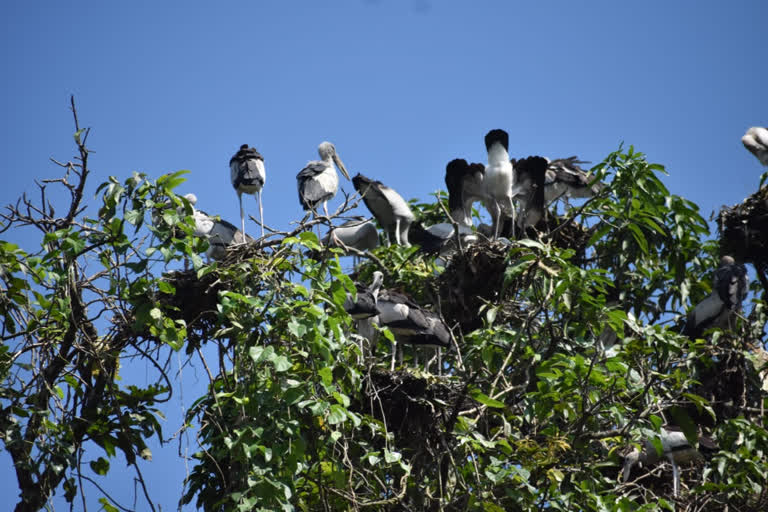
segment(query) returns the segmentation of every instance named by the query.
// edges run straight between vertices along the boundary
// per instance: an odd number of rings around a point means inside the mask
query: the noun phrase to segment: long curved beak
[[[343,163],[337,154],[333,154],[333,160],[347,180],[351,180],[351,179]]]

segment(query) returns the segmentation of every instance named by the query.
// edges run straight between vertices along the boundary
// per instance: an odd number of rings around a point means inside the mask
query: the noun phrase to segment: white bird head
[[[336,152],[335,146],[331,142],[323,141],[318,147],[318,152],[321,159],[325,160],[331,157],[347,180],[351,179],[343,163],[340,158]]]

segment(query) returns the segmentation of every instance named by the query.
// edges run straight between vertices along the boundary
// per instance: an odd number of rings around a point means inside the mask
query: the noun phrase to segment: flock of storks
[[[445,181],[448,191],[449,222],[426,226],[417,223],[409,205],[394,189],[360,174],[350,177],[333,144],[324,141],[317,149],[321,160],[311,161],[296,175],[301,207],[317,216],[320,204],[328,219],[327,201],[335,196],[339,182],[336,166],[353,185],[387,236],[387,242],[410,247],[411,240],[426,251],[445,257],[455,250],[455,226],[461,241],[471,243],[477,240],[478,233],[492,239],[516,238],[545,217],[548,205],[560,198],[589,198],[600,192],[604,185],[583,170],[577,157],[551,160],[536,155],[518,160],[509,158],[507,132],[496,128],[485,135],[488,164],[470,163],[463,159],[454,159],[446,165]],[[358,335],[375,347],[379,327],[388,327],[400,343],[451,347],[451,333],[439,314],[419,305],[404,293],[383,288],[383,273],[376,271],[369,286],[357,283],[357,298],[348,297],[344,307],[356,322]],[[264,237],[264,221],[261,194],[266,178],[264,159],[257,150],[244,143],[230,161],[231,182],[239,197],[241,229],[194,208],[196,198],[192,193],[185,196],[193,208],[196,235],[209,240],[208,258],[223,259],[228,246],[253,241],[246,233],[242,194],[254,195],[258,198],[261,232]],[[688,314],[682,333],[697,338],[704,330],[715,327],[727,328],[747,294],[748,283],[746,268],[725,255],[714,275],[712,293]],[[672,463],[674,496],[679,494],[679,464],[701,456],[678,428],[666,426],[659,437],[664,451],[660,454],[648,439],[641,451],[636,449],[625,457],[622,478],[626,482],[632,468],[639,463],[652,464],[664,457]],[[347,250],[366,251],[379,246],[379,232],[371,220],[357,217],[331,229],[321,242]],[[742,138],[743,145],[768,167],[768,128],[751,127]],[[472,208],[477,201],[487,209],[492,222],[490,226],[482,224],[473,229]],[[705,448],[714,444],[705,436],[700,436],[700,447]],[[390,367],[394,369],[395,349]]]

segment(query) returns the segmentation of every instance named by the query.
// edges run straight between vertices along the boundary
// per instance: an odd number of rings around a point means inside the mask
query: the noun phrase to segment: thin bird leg
[[[512,216],[512,239],[514,240],[518,239],[516,237],[516,211],[514,205],[513,205],[511,210]]]
[[[395,365],[395,361],[397,349],[397,342],[396,340],[392,342],[392,351],[390,367],[390,371],[394,371]]]
[[[400,225],[400,220],[396,218],[395,225],[395,237],[397,245],[401,245],[401,241],[399,229]]]
[[[245,239],[245,212],[243,207],[242,198],[242,193],[238,192],[238,196],[240,208],[241,224],[241,229],[243,236],[243,242]]]
[[[325,213],[325,217],[328,218],[329,218],[329,215],[327,207],[327,201],[324,201],[323,204],[323,208]]]
[[[672,465],[673,473],[673,496],[678,498],[679,494],[680,480],[680,476],[679,469],[672,456],[670,454],[668,457]]]
[[[260,216],[261,233],[261,237],[264,238],[264,226],[263,211],[261,194],[261,190],[259,190],[258,193],[259,210]],[[245,233],[244,235],[244,241],[245,239]]]
[[[438,372],[438,376],[442,376],[442,348],[438,346],[436,350],[437,354]]]

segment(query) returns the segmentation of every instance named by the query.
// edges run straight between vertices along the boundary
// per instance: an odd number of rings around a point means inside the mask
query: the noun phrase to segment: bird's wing
[[[265,170],[263,160],[255,158],[252,158],[240,161],[234,161],[230,164],[232,184],[235,189],[239,189],[242,186],[262,188],[265,182]]]
[[[326,163],[321,161],[311,161],[296,175],[299,200],[303,209],[309,209],[313,207],[314,203],[319,199],[312,196],[316,195],[311,193],[307,189],[310,180],[323,173],[328,167]]]
[[[721,266],[716,270],[713,283],[713,287],[721,299],[728,309],[735,310],[739,309],[748,291],[748,280],[745,267],[739,264]]]

